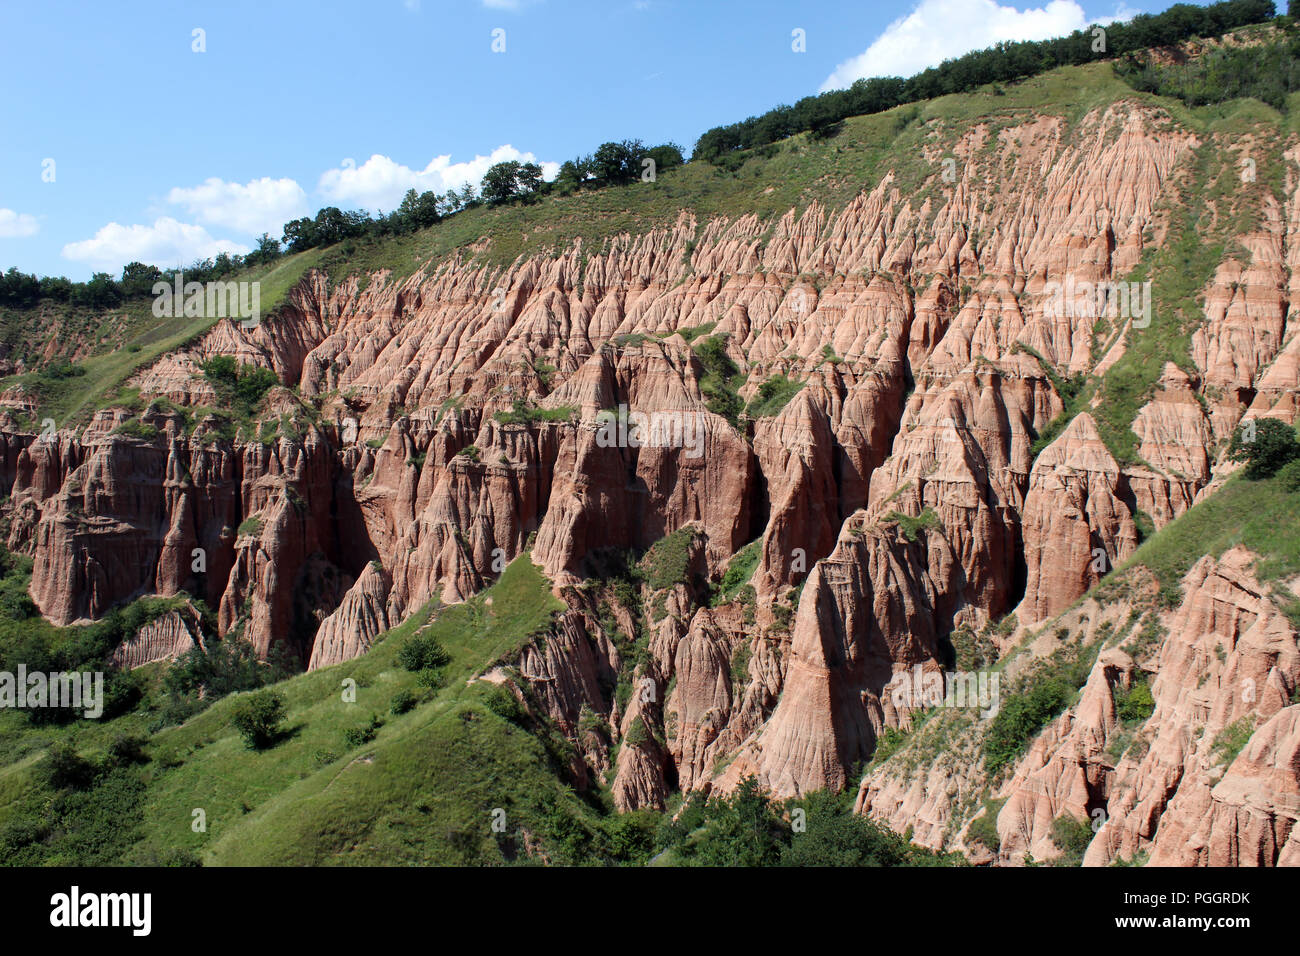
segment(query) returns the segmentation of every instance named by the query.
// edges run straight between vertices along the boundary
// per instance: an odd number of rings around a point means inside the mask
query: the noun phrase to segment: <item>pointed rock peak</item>
[[[1166,362],[1159,383],[1161,388],[1167,390],[1189,390],[1193,388],[1192,378],[1182,369],[1173,362]]]
[[[1034,465],[1034,470],[1063,467],[1086,471],[1113,473],[1119,472],[1119,466],[1103,442],[1093,417],[1085,411],[1075,416],[1065,429],[1039,456]]]

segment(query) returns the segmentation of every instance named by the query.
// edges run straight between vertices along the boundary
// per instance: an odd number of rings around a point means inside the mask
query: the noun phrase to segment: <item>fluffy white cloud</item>
[[[170,217],[161,217],[151,225],[136,225],[126,226],[111,222],[99,230],[92,238],[65,244],[61,255],[70,260],[83,263],[97,270],[116,272],[132,260],[163,267],[187,265],[197,259],[213,257],[223,251],[233,254],[249,252],[248,247],[227,239],[215,239],[201,225],[182,223]]]
[[[911,13],[891,23],[863,53],[839,65],[820,87],[822,91],[847,87],[859,78],[891,75],[905,77],[969,51],[986,48],[1002,41],[1047,39],[1067,34],[1093,23],[1126,19],[1133,14],[1125,9],[1110,17],[1089,19],[1080,5],[1072,0],[1051,0],[1045,6],[1021,11],[1011,6],[1002,6],[993,0],[922,0]]]
[[[169,203],[185,207],[189,215],[206,224],[233,229],[246,234],[259,235],[264,231],[278,237],[284,223],[307,213],[306,194],[296,181],[287,178],[273,179],[266,177],[241,184],[212,177],[193,188],[172,188],[167,197]]]
[[[36,234],[39,229],[39,225],[35,217],[29,214],[21,213],[5,208],[0,208],[0,238],[18,238],[30,236]]]
[[[414,170],[380,154],[372,155],[363,165],[345,164],[342,168],[328,170],[321,176],[318,191],[335,205],[348,205],[366,209],[391,211],[397,207],[408,189],[441,193],[472,183],[477,186],[487,169],[496,163],[511,160],[539,163],[546,179],[551,180],[558,174],[559,164],[554,162],[539,162],[534,154],[521,152],[509,144],[498,147],[488,156],[477,156],[471,161],[452,164],[449,155],[435,157],[423,170]]]

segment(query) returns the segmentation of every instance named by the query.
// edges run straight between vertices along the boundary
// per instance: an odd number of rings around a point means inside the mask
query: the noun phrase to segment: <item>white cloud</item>
[[[953,57],[1007,40],[1041,40],[1065,35],[1093,23],[1127,19],[1133,12],[1124,8],[1111,17],[1090,19],[1075,0],[1051,0],[1045,6],[1021,11],[1011,6],[1001,6],[994,0],[922,0],[911,13],[891,23],[863,53],[839,65],[820,87],[822,91],[847,87],[859,78],[879,76],[908,76]]]
[[[223,251],[233,254],[249,252],[249,248],[227,239],[215,239],[201,225],[182,223],[170,217],[161,217],[151,225],[124,226],[112,221],[103,227],[92,238],[66,244],[61,251],[64,258],[86,264],[97,270],[115,272],[132,260],[163,267],[187,265],[197,259],[213,257]]]
[[[479,155],[470,161],[452,164],[449,155],[435,157],[423,170],[414,170],[380,154],[373,155],[363,164],[357,167],[349,162],[340,168],[328,170],[321,176],[318,191],[332,202],[373,210],[391,211],[397,207],[406,191],[413,188],[420,192],[432,190],[439,193],[471,183],[477,186],[487,169],[496,163],[511,160],[537,163],[542,166],[545,178],[551,180],[558,174],[559,164],[554,162],[541,162],[531,153],[521,152],[508,144],[497,148],[488,156]]]
[[[189,214],[201,222],[254,235],[268,232],[278,237],[286,221],[308,214],[306,194],[296,181],[286,178],[275,180],[265,177],[243,184],[227,182],[213,176],[200,185],[189,188],[172,188],[167,197],[168,203],[184,206]]]
[[[36,234],[39,229],[39,225],[35,217],[29,214],[21,213],[5,208],[0,208],[0,238],[18,238],[30,236]]]

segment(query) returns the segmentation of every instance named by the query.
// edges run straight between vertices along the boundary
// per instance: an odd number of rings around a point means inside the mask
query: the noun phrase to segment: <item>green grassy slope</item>
[[[61,311],[61,334],[72,344],[82,337],[94,343],[90,352],[75,363],[83,374],[59,378],[41,370],[0,379],[0,390],[20,384],[36,392],[39,400],[34,426],[48,416],[60,427],[85,421],[91,412],[112,400],[129,377],[157,361],[160,357],[191,342],[217,323],[215,318],[158,318],[152,314],[152,299],[134,299],[102,316],[77,315],[71,307]],[[261,281],[259,305],[264,316],[273,310],[321,257],[321,250],[311,250],[283,258],[272,266],[245,271],[222,281]],[[37,310],[5,310],[0,316],[0,328],[31,326]],[[97,322],[95,329],[77,327]]]
[[[148,740],[145,763],[113,767],[103,754],[110,740],[146,725],[149,708],[95,725],[83,721],[49,739],[72,739],[82,756],[107,768],[90,788],[64,789],[50,785],[40,751],[33,750],[0,770],[0,857],[11,862],[78,863],[147,863],[193,859],[219,864],[428,863],[483,863],[512,858],[525,832],[555,861],[576,862],[577,847],[600,857],[603,805],[583,803],[563,781],[564,743],[545,728],[527,727],[508,691],[474,677],[546,633],[561,608],[539,570],[524,556],[511,564],[497,583],[465,604],[415,614],[357,659],[273,684],[287,711],[282,740],[262,751],[248,749],[230,721],[240,695],[226,697],[180,726],[163,729]],[[435,637],[450,655],[440,686],[426,687],[397,660],[401,647],[418,632]],[[106,813],[117,819],[110,836],[100,832],[90,847],[67,833],[97,830]],[[345,738],[346,731],[373,725],[380,721],[372,740],[353,746]],[[414,694],[417,704],[402,715],[391,712],[395,694]],[[505,810],[503,832],[492,831],[492,810]],[[345,680],[356,681],[355,702],[344,702]],[[194,829],[196,809],[206,815],[206,831]]]

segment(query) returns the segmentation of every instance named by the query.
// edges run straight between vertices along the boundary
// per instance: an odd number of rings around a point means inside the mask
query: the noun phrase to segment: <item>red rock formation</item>
[[[1159,205],[1197,140],[1156,108],[1126,100],[1076,120],[1036,115],[954,129],[935,123],[926,151],[961,158],[955,184],[933,173],[918,189],[890,170],[837,210],[814,201],[775,217],[698,220],[689,210],[661,229],[525,255],[497,270],[467,247],[398,279],[386,271],[333,283],[314,271],[254,330],[229,321],[138,374],[140,393],[195,407],[215,400],[199,364],[221,353],[274,370],[281,382],[263,411],[298,423],[269,444],[151,411],[157,439],[112,434],[129,413],[104,411],[86,429],[45,440],[13,427],[0,434],[0,474],[10,491],[10,544],[35,555],[32,597],[56,624],[97,616],[138,594],[190,592],[218,610],[222,632],[238,630],[263,654],[283,643],[313,667],[347,658],[430,599],[463,600],[529,547],[559,588],[579,582],[601,549],[639,549],[688,524],[700,532],[692,570],[715,580],[740,546],[761,537],[754,607],[698,608],[704,597],[683,586],[662,594],[666,616],[649,623],[643,668],[653,699],[610,700],[608,677],[622,664],[593,607],[573,605],[560,640],[522,660],[549,717],[580,742],[588,770],[607,770],[608,748],[580,725],[585,707],[619,744],[614,792],[620,807],[658,805],[672,787],[728,786],[753,771],[780,794],[841,785],[884,728],[909,721],[881,692],[913,664],[940,668],[953,625],[980,626],[1018,607],[1023,624],[1056,615],[1094,583],[1093,550],[1122,561],[1137,543],[1133,512],[1145,511],[1161,527],[1210,486],[1215,448],[1245,411],[1294,417],[1300,362],[1287,316],[1300,248],[1295,194],[1264,201],[1262,224],[1241,240],[1252,253],[1249,266],[1226,257],[1206,291],[1206,321],[1191,342],[1198,376],[1170,369],[1133,423],[1145,465],[1118,467],[1084,413],[1034,462],[1031,443],[1065,407],[1053,376],[1100,370],[1124,351],[1124,337],[1094,335],[1095,317],[1046,308],[1051,282],[1122,280],[1167,230]],[[682,333],[709,325],[723,336],[745,400],[775,373],[805,382],[779,415],[736,425],[708,409],[703,366]],[[694,425],[701,443],[603,444],[602,413],[620,406]],[[929,840],[953,823],[933,786],[926,793],[880,788],[871,802],[895,825],[922,801]],[[1038,808],[1020,816],[1026,847],[1042,841]],[[939,522],[908,542],[899,515]],[[804,583],[792,634],[779,617]],[[1099,685],[1093,727],[1105,707]]]
[[[1063,814],[1100,824],[1083,862],[1092,866],[1146,854],[1156,865],[1273,865],[1279,863],[1297,817],[1294,796],[1300,789],[1300,764],[1295,763],[1294,713],[1290,700],[1300,682],[1300,653],[1296,632],[1254,578],[1251,553],[1235,548],[1217,560],[1204,556],[1183,579],[1184,599],[1179,608],[1161,619],[1168,632],[1152,656],[1135,661],[1117,646],[1102,651],[1077,703],[1040,734],[1000,792],[1007,799],[997,819],[1003,862],[1020,863],[1026,853],[1043,860],[1060,853],[1051,838],[1052,821]],[[1115,693],[1139,680],[1149,680],[1155,710],[1138,724],[1122,725],[1116,710]],[[1250,736],[1250,744],[1227,766],[1223,743],[1236,731]]]
[[[1027,576],[1025,595],[1016,612],[1020,624],[1031,624],[1058,615],[1137,549],[1137,531],[1133,520],[1121,497],[1127,489],[1124,476],[1101,440],[1091,415],[1080,413],[1038,457],[1031,473],[1023,510],[1022,529]]]
[[[197,612],[191,606],[169,611],[142,627],[136,634],[124,641],[111,654],[109,660],[113,666],[129,670],[150,663],[177,659],[195,647],[202,646],[202,633],[197,618]]]
[[[315,636],[308,665],[310,671],[357,657],[370,647],[375,637],[394,625],[387,617],[386,605],[388,586],[385,572],[377,562],[371,562],[348,591],[334,612],[323,620]]]

